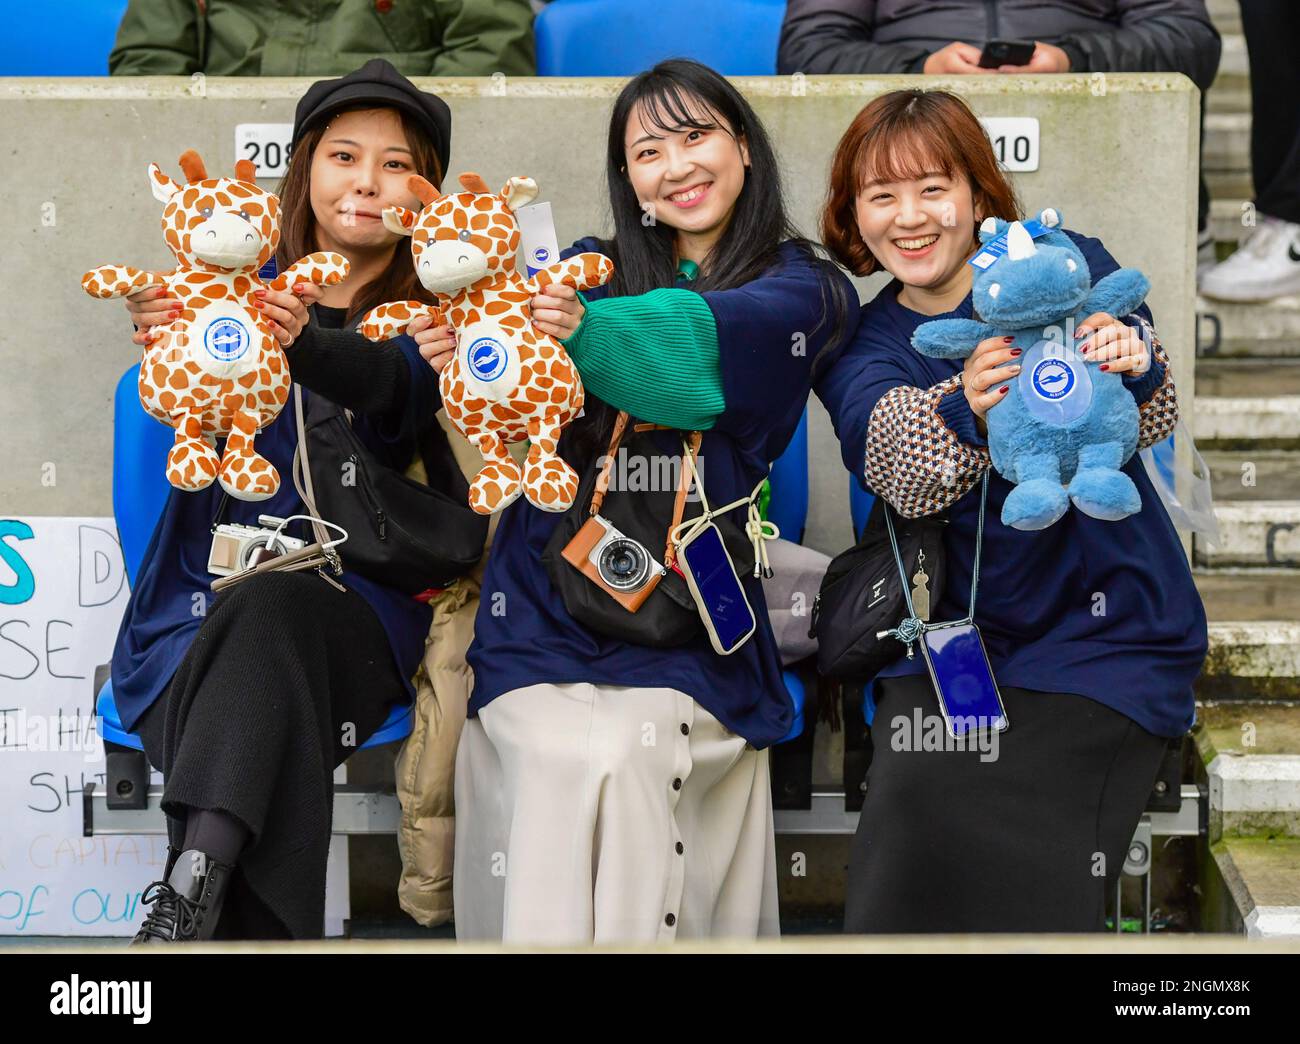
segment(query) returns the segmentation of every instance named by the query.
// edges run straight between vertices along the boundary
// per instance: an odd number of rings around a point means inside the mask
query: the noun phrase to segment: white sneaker
[[[1200,292],[1205,296],[1228,301],[1259,301],[1300,292],[1300,225],[1260,214],[1260,223],[1245,243],[1232,255],[1206,272],[1200,280]]]

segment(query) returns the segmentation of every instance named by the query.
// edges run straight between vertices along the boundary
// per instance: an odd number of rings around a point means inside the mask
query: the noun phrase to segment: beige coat
[[[395,767],[397,794],[402,812],[397,836],[403,867],[398,889],[400,907],[422,926],[436,926],[452,920],[452,880],[455,829],[454,812],[455,755],[464,723],[474,677],[464,658],[471,641],[487,552],[495,533],[498,515],[490,522],[483,560],[470,574],[457,580],[432,602],[433,617],[422,663],[415,677],[416,701],[412,731],[400,750]],[[450,424],[444,411],[437,415],[466,478],[472,478],[482,465],[481,456]],[[512,454],[521,461],[529,446],[525,440],[510,447]],[[418,457],[407,474],[424,481],[423,467]]]

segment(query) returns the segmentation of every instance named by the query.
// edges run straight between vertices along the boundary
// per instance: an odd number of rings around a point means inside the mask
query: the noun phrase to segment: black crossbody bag
[[[488,526],[487,516],[477,514],[468,506],[468,486],[447,445],[444,460],[426,463],[429,484],[419,482],[379,462],[354,431],[351,412],[316,394],[307,394],[305,426],[317,505],[323,517],[347,530],[348,540],[338,547],[345,569],[411,596],[446,586],[472,569],[481,559]]]
[[[892,510],[878,495],[859,542],[831,561],[813,605],[809,636],[818,640],[817,665],[822,676],[855,681],[867,681],[905,652],[905,644],[887,633],[910,615],[897,563],[891,546],[885,512]],[[943,594],[946,578],[946,556],[943,541],[948,519],[941,514],[911,519],[897,518],[895,524],[899,553],[911,585],[912,599],[920,618],[927,621]]]

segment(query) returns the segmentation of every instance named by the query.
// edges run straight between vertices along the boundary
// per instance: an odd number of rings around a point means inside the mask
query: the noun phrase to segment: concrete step
[[[1271,398],[1300,396],[1300,358],[1222,358],[1207,356],[1196,361],[1196,396],[1198,408],[1202,397],[1237,399]]]
[[[1264,702],[1206,702],[1198,705],[1193,737],[1204,769],[1208,795],[1208,837],[1212,862],[1208,889],[1203,887],[1202,929],[1236,931],[1252,937],[1300,937],[1300,702],[1289,700]]]
[[[1300,454],[1292,450],[1206,450],[1199,447],[1210,471],[1212,490],[1216,504],[1225,501],[1281,501],[1300,500]]]
[[[1249,114],[1252,110],[1252,98],[1247,78],[1230,75],[1220,75],[1214,82],[1211,89],[1204,96],[1204,103],[1207,114],[1224,113],[1242,113]]]
[[[1204,702],[1197,707],[1197,724],[1192,732],[1209,782],[1209,830],[1211,843],[1227,836],[1277,836],[1300,837],[1300,701],[1262,701]]]
[[[1300,296],[1280,297],[1270,301],[1236,304],[1198,296],[1196,300],[1198,354],[1204,357],[1215,356],[1280,358],[1300,356]]]
[[[1229,244],[1234,248],[1241,244],[1254,227],[1243,225],[1243,217],[1253,213],[1253,202],[1243,199],[1211,199],[1210,226],[1217,244]]]
[[[1252,178],[1248,170],[1236,170],[1228,171],[1206,170],[1204,176],[1212,199],[1219,198],[1254,198],[1255,192]]]
[[[1238,0],[1207,0],[1206,7],[1212,22],[1222,36],[1226,36],[1241,33],[1241,21]]]
[[[1300,578],[1300,501],[1216,501],[1215,508],[1221,538],[1218,544],[1211,546],[1198,535],[1194,539],[1194,561],[1199,566],[1211,568],[1226,567],[1266,567],[1278,569],[1293,569]]]
[[[1287,395],[1231,398],[1203,397],[1196,395],[1195,436],[1198,446],[1214,446],[1218,448],[1295,448],[1300,445],[1300,395]]]
[[[1250,141],[1251,115],[1243,112],[1207,112],[1205,119],[1205,130],[1202,145],[1202,165],[1205,172],[1249,172],[1251,164]]]
[[[1202,898],[1201,931],[1217,933],[1235,933],[1252,939],[1289,940],[1300,938],[1300,838],[1228,837],[1210,846],[1208,859],[1204,860],[1198,888]]]
[[[1248,78],[1250,73],[1248,54],[1244,35],[1238,30],[1224,35],[1221,29],[1222,45],[1218,75]]]
[[[1205,665],[1194,686],[1199,700],[1294,700],[1300,692],[1300,575],[1293,571],[1271,570],[1217,570],[1213,572],[1198,569],[1193,574],[1208,617],[1209,644]]]
[[[1292,699],[1300,692],[1300,621],[1292,620],[1268,620],[1210,623],[1208,629],[1209,638],[1206,662],[1193,688],[1199,699],[1237,700]]]
[[[1296,635],[1300,638],[1300,576],[1290,570],[1221,569],[1212,571],[1194,567],[1194,581],[1203,601],[1210,625],[1228,629],[1220,633],[1224,641],[1241,639],[1252,647],[1262,647],[1263,641],[1256,626],[1271,627],[1287,624],[1294,626]],[[1300,668],[1300,645],[1296,647],[1294,666]],[[1280,661],[1270,661],[1283,666]]]

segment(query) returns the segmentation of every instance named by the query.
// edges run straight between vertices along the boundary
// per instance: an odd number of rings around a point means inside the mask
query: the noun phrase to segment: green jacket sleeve
[[[134,76],[171,75],[189,75],[200,70],[200,50],[197,6],[194,0],[130,0],[119,27],[114,47],[108,58],[109,75]]]
[[[716,327],[712,312],[699,294],[682,288],[665,288],[634,296],[607,298],[588,303],[578,330],[563,342],[587,388],[600,399],[644,421],[690,430],[710,430],[725,408]]]
[[[529,0],[434,0],[438,19],[443,27],[442,50],[436,58],[430,75],[451,77],[462,76],[490,76],[495,72],[511,75],[532,76],[537,74],[532,27],[533,13]]]

